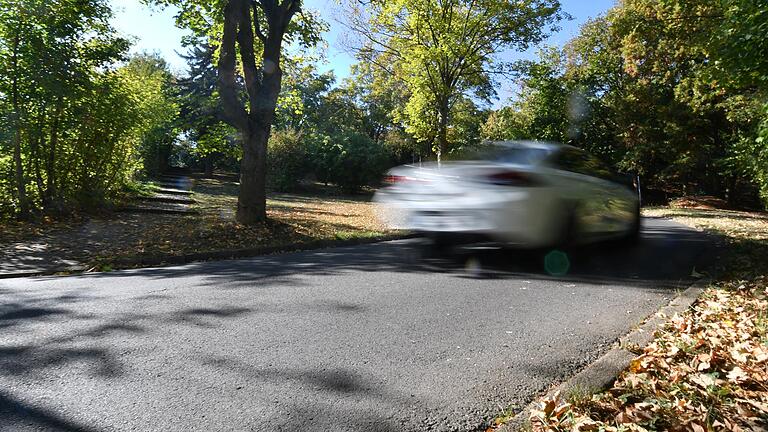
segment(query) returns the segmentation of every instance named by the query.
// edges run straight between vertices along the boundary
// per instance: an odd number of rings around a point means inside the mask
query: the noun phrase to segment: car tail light
[[[487,177],[488,182],[492,184],[504,186],[534,186],[535,183],[529,174],[516,171],[504,171],[495,173]]]
[[[383,183],[389,185],[395,185],[393,184],[401,183],[407,180],[407,177],[403,176],[395,175],[386,175],[383,180]]]
[[[416,177],[405,176],[395,175],[386,175],[383,180],[384,185],[392,185],[406,183],[430,183],[430,180],[420,178]]]

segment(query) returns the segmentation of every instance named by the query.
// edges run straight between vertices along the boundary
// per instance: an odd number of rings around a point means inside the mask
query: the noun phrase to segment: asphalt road
[[[714,255],[710,238],[665,220],[647,220],[641,244],[629,250],[606,245],[573,251],[569,276],[547,276],[534,254],[468,251],[449,261],[417,259],[411,240],[246,259],[70,277],[0,280],[0,429],[4,431],[50,430],[277,431],[356,431],[477,430],[511,404],[522,406],[553,383],[567,378],[608,349],[613,342],[687,286],[693,267],[699,272]]]

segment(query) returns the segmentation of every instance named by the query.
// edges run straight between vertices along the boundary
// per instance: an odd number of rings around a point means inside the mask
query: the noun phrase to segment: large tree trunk
[[[224,22],[219,64],[219,85],[225,119],[240,132],[243,158],[241,162],[240,189],[238,198],[237,221],[244,224],[253,224],[266,220],[266,166],[267,146],[281,85],[282,73],[280,66],[281,43],[289,22],[300,6],[300,0],[285,0],[278,5],[273,1],[252,2],[245,0],[229,0],[224,9]],[[239,47],[244,81],[248,97],[248,111],[242,104],[236,73],[237,55],[236,43]],[[259,37],[263,44],[263,66],[260,70],[256,65],[254,50],[254,37]],[[263,12],[268,25],[265,35],[261,30],[258,15],[259,9]],[[255,21],[251,20],[252,7]]]
[[[240,189],[238,198],[237,217],[238,222],[245,224],[251,224],[264,221],[266,217],[266,147],[268,136],[263,130],[257,130],[249,136],[243,138],[243,157],[241,162]]]
[[[15,174],[17,186],[17,194],[19,202],[19,212],[18,217],[23,220],[28,218],[30,210],[26,190],[24,171],[21,155],[21,143],[22,139],[18,82],[18,54],[20,42],[20,38],[18,34],[14,38],[13,46],[12,61],[12,69],[13,73],[12,84],[13,117],[14,139],[14,152],[13,156],[15,168]]]
[[[264,70],[261,84],[255,94],[259,105],[253,104],[248,118],[249,128],[249,134],[243,136],[243,159],[241,163],[241,174],[240,191],[238,199],[237,219],[240,223],[251,224],[266,220],[266,173],[267,147],[281,85],[282,73],[279,65],[280,59],[280,46],[281,38],[276,41],[267,41],[264,48]]]

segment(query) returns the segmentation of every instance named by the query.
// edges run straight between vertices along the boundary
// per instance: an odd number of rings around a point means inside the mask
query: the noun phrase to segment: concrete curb
[[[604,390],[610,387],[621,372],[627,368],[632,360],[638,356],[630,350],[644,347],[651,342],[657,329],[676,313],[682,313],[690,307],[713,281],[707,278],[698,280],[677,296],[667,305],[649,317],[639,326],[625,336],[619,339],[618,343],[609,351],[568,380],[555,386],[545,393],[545,397],[552,397],[558,392],[565,398],[574,394],[589,394]],[[496,429],[495,432],[513,432],[527,429],[531,411],[537,407],[538,397],[509,421]]]
[[[115,261],[110,263],[116,270],[149,267],[159,267],[171,265],[179,265],[197,262],[245,258],[282,253],[316,250],[329,248],[353,246],[413,238],[418,236],[413,234],[404,234],[404,235],[363,238],[356,238],[345,240],[320,240],[304,243],[275,246],[216,251],[179,255],[156,255]],[[84,266],[71,266],[59,268],[33,270],[5,273],[0,273],[0,279],[6,279],[55,275],[60,273],[75,274],[82,274],[88,269]]]
[[[27,270],[23,270],[11,272],[0,273],[0,280],[5,279],[9,279],[31,277],[50,275],[54,275],[62,273],[70,274],[73,273],[81,273],[88,269],[86,266],[71,266],[49,269]]]

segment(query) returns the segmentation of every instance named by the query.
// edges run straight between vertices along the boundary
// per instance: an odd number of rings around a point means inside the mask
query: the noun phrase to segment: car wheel
[[[423,257],[428,258],[437,258],[449,256],[453,250],[453,244],[448,237],[438,235],[429,235],[423,240],[421,247]]]
[[[640,240],[641,226],[641,216],[640,207],[639,205],[635,208],[633,221],[629,229],[626,234],[622,239],[622,243],[629,245],[635,244]]]
[[[554,245],[555,248],[566,249],[573,245],[575,241],[576,227],[576,208],[570,208],[563,212],[563,219],[560,228],[560,232]]]

